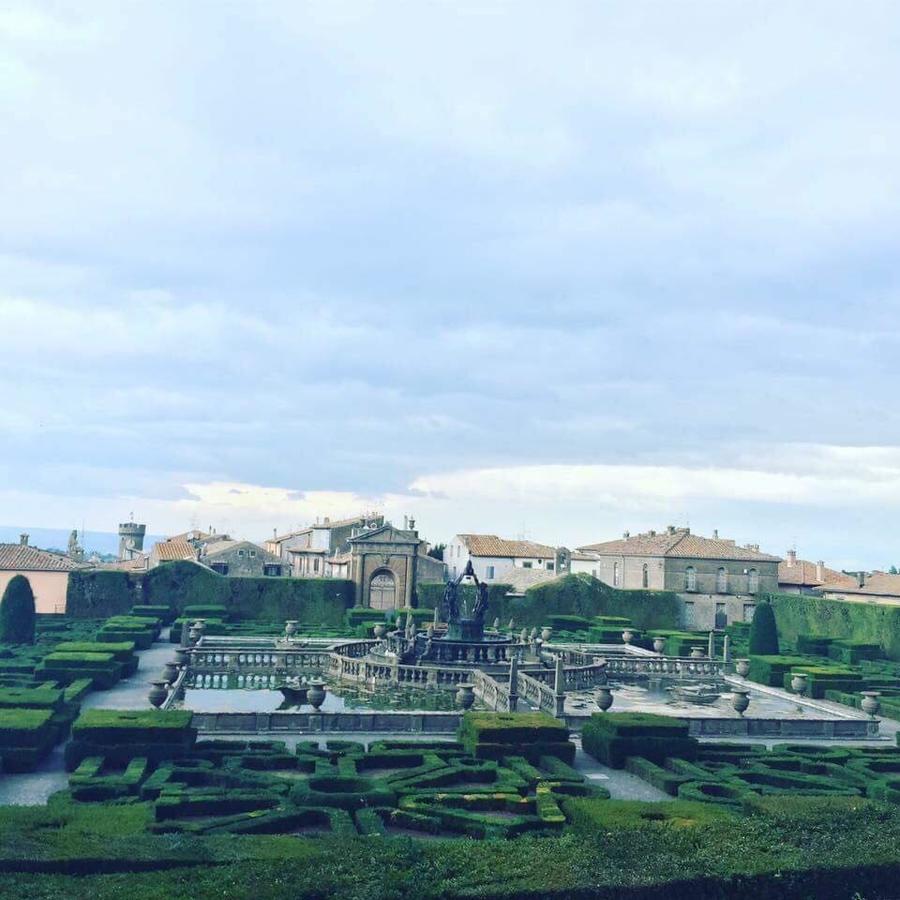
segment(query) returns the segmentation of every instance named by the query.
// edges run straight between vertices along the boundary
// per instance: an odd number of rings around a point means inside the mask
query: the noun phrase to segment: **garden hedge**
[[[11,644],[33,644],[35,639],[35,603],[30,581],[24,576],[18,573],[9,581],[0,600],[0,642]]]
[[[574,759],[575,747],[569,740],[569,732],[565,724],[545,713],[498,713],[469,711],[464,714],[458,733],[458,738],[468,752],[480,759],[499,759],[504,756],[521,755],[533,762],[543,756],[555,756],[570,764]]]
[[[582,744],[584,751],[604,764],[614,768],[623,768],[629,756],[640,756],[660,764],[670,755],[690,759],[696,755],[698,742],[689,736],[689,724],[677,718],[645,713],[606,713],[593,714],[582,729]]]

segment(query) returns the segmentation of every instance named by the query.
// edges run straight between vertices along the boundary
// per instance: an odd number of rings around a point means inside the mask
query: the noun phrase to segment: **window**
[[[256,558],[257,554],[255,550],[250,550],[249,553],[249,557],[252,558]]]
[[[727,572],[725,567],[720,567],[717,572],[716,589],[718,593],[727,593]]]
[[[759,586],[759,577],[758,570],[754,568],[750,568],[748,575],[748,593],[754,594],[758,592]]]
[[[314,559],[313,566],[313,572],[317,574],[319,571],[319,563],[320,561],[318,557]]]
[[[225,563],[214,563],[210,566],[215,572],[221,575],[228,575],[228,565]]]
[[[743,604],[743,618],[744,622],[752,622],[756,607],[755,604]]]
[[[592,577],[596,579],[597,577],[597,569],[592,569],[591,572]]]
[[[642,568],[642,587],[646,590],[649,586],[649,566],[645,563]]]
[[[615,562],[613,566],[613,586],[619,586],[620,581],[619,570],[619,563]]]
[[[685,571],[685,590],[689,592],[696,591],[697,587],[696,576],[696,569],[692,566],[688,566]]]
[[[533,565],[531,560],[526,560],[522,562],[522,567],[527,569],[531,569]]]
[[[553,571],[555,567],[555,563],[552,561],[547,561],[546,566],[547,570],[552,571]]]
[[[240,549],[237,554],[239,558],[240,557],[244,557],[245,553],[246,552],[242,549]]]
[[[692,627],[695,623],[695,615],[694,604],[691,600],[684,603],[684,623],[685,627]]]
[[[278,565],[272,564],[268,564],[264,566],[264,575],[270,577],[279,577],[281,574],[281,567]]]
[[[492,565],[486,567],[486,572],[485,576],[489,581],[495,577],[495,567]]]
[[[714,627],[717,629],[724,629],[727,625],[727,615],[725,603],[716,603],[715,612]]]

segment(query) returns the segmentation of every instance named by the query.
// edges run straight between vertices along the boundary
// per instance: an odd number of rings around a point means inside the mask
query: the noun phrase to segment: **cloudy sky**
[[[900,19],[895,2],[502,2],[26,2],[0,12],[0,524],[109,530],[132,510],[156,534],[207,523],[253,539],[315,519],[378,507],[397,519],[410,512],[433,541],[460,531],[487,531],[573,545],[676,522],[836,564],[873,567],[900,563],[900,411],[897,398],[900,345]]]

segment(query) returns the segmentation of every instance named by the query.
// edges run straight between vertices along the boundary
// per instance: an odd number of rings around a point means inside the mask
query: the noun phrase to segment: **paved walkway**
[[[606,788],[610,793],[611,799],[622,800],[632,800],[656,802],[672,800],[671,796],[647,783],[636,776],[622,770],[609,768],[601,764],[582,750],[580,737],[573,736],[573,740],[576,744],[576,754],[574,768],[591,783]]]

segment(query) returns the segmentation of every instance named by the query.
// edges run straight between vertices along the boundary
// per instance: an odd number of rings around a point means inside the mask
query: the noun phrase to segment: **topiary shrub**
[[[751,626],[749,640],[749,654],[754,655],[778,655],[780,651],[775,616],[771,604],[767,602],[763,602],[756,607]]]
[[[614,768],[623,768],[629,756],[641,756],[660,765],[669,756],[692,759],[696,756],[698,741],[688,736],[689,724],[682,720],[660,715],[644,713],[599,713],[591,716],[582,731],[582,746],[586,752],[602,763]]]
[[[33,644],[35,635],[35,606],[34,597],[30,583],[24,575],[15,575],[8,584],[0,602],[0,642],[12,644]]]
[[[538,762],[542,756],[554,756],[568,763],[574,762],[575,746],[568,740],[569,732],[565,724],[543,712],[522,713],[466,712],[457,735],[468,752],[480,759],[500,759],[505,756],[518,755],[526,757],[532,763]]]

